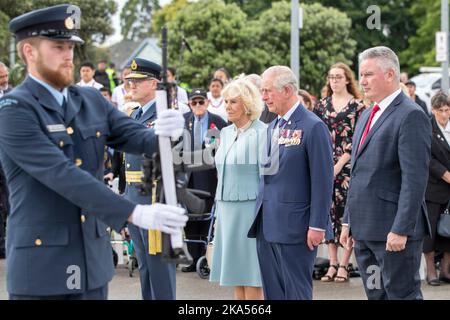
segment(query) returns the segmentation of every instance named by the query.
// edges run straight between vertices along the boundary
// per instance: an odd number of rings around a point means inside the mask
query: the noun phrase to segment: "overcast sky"
[[[118,5],[118,9],[116,13],[113,17],[112,20],[115,31],[114,35],[108,37],[106,41],[105,40],[105,45],[110,45],[115,43],[121,40],[122,38],[120,34],[120,13],[124,5],[127,0],[115,0]],[[162,6],[166,4],[171,2],[171,0],[159,0],[160,5]]]

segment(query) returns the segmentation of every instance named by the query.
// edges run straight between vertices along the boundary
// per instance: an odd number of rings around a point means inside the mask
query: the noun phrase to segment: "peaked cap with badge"
[[[15,35],[17,41],[33,37],[43,37],[51,40],[70,41],[83,44],[85,42],[78,36],[78,31],[81,21],[81,11],[79,7],[75,5],[66,4],[62,4],[29,12],[12,19],[9,24],[9,31]]]
[[[150,78],[154,78],[161,81],[161,75],[162,69],[160,65],[154,62],[144,59],[140,58],[136,58],[132,60],[132,61],[129,67],[131,69],[131,73],[124,78],[129,79]]]

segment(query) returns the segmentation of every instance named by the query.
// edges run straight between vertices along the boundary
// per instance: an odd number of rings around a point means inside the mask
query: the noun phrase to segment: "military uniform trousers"
[[[148,230],[142,229],[130,223],[128,227],[133,243],[133,247],[136,253],[138,262],[142,297],[145,300],[174,300],[176,296],[176,265],[162,261],[162,253],[153,254],[149,254],[149,241]],[[125,193],[125,197],[140,204],[151,204],[150,196],[140,196],[136,183],[127,182]],[[136,156],[126,155],[127,165],[134,162]],[[130,177],[130,171],[127,171],[128,177]]]
[[[176,265],[162,261],[162,253],[153,254],[149,254],[149,249],[148,230],[141,229],[131,224],[128,226],[138,261],[142,296],[143,300],[174,300],[176,296]],[[140,194],[137,186],[140,182],[142,157],[139,155],[125,154],[125,173],[126,179],[125,198],[139,204],[151,204],[151,200],[150,196],[143,196]],[[137,121],[147,127],[151,127],[151,123],[156,119],[156,108],[153,104]],[[136,112],[130,116],[136,120]]]

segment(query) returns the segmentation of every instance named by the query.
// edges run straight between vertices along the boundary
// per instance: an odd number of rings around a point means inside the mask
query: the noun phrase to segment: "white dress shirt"
[[[93,79],[89,82],[87,82],[87,83],[82,80],[75,85],[77,85],[83,87],[92,87],[98,90],[103,87],[103,85],[97,82]]]
[[[393,93],[385,98],[381,101],[373,105],[378,104],[378,105],[380,109],[378,112],[376,112],[372,120],[370,128],[371,129],[379,118],[380,118],[382,114],[387,108],[401,92],[401,89],[398,89]]]
[[[449,146],[450,146],[450,121],[448,121],[446,126],[445,128],[443,127],[437,122],[439,128],[443,134],[443,135]]]
[[[123,108],[125,101],[124,96],[125,98],[126,91],[124,85],[125,84],[122,84],[118,86],[113,90],[111,101],[116,105],[119,110],[125,112],[124,108]]]
[[[208,92],[207,95],[209,101],[210,101],[209,105],[207,109],[209,112],[219,116],[226,122],[228,122],[228,116],[226,111],[225,100],[221,95],[219,98],[213,98],[210,92]]]

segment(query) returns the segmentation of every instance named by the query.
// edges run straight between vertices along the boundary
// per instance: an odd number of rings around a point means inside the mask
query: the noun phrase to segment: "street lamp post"
[[[291,47],[290,62],[291,68],[294,73],[300,82],[299,73],[299,0],[291,0]]]
[[[445,34],[446,40],[445,38],[446,47],[445,58],[442,62],[442,68],[441,89],[446,93],[448,93],[449,87],[449,53],[448,49],[449,31],[449,23],[448,0],[441,0],[441,29]]]

